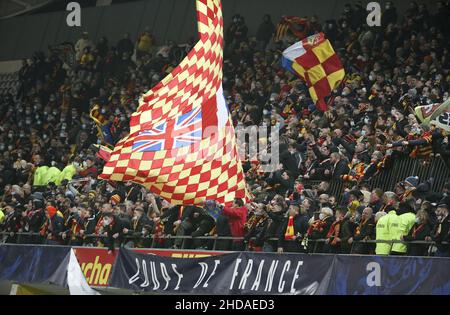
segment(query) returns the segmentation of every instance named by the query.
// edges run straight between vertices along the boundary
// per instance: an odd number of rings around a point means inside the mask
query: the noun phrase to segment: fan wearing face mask
[[[431,227],[429,217],[425,210],[419,210],[416,215],[415,220],[414,226],[410,230],[408,235],[402,237],[402,240],[407,241],[423,241],[431,235]],[[408,256],[427,256],[428,252],[429,245],[425,244],[408,244],[408,248],[407,252]]]
[[[121,242],[123,234],[123,225],[121,221],[117,216],[113,214],[111,204],[105,203],[101,208],[101,212],[98,218],[97,223],[95,228],[95,232],[99,237],[97,242],[97,246],[104,246],[108,247],[109,252],[113,251],[115,246],[115,242],[117,241]]]
[[[318,214],[316,213],[311,219],[309,223],[309,227],[307,233],[307,246],[308,252],[313,253],[319,253],[323,252],[323,242],[317,242],[316,240],[325,238],[333,222],[334,222],[333,211],[330,207],[323,207]]]

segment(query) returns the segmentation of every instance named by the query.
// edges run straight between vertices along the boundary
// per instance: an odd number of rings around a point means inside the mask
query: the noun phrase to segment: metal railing
[[[213,241],[213,245],[211,249],[202,248],[205,250],[216,250],[217,242],[221,240],[226,241],[249,241],[242,237],[214,236],[181,236],[167,235],[157,236],[152,234],[148,236],[132,236],[124,235],[119,237],[115,240],[121,243],[120,246],[125,246],[126,244],[125,240],[137,240],[141,241],[146,240],[151,241],[151,245],[145,248],[157,248],[155,242],[158,240],[171,240],[182,239],[182,244],[179,249],[186,249],[186,240],[198,240]],[[391,240],[354,240],[351,245],[350,254],[354,254],[354,244],[376,244],[381,243],[393,245],[395,244],[414,245],[428,245],[427,256],[431,256],[433,247],[438,244],[435,241],[413,241]],[[20,244],[21,236],[40,236],[40,233],[24,232],[10,233],[12,232],[0,232],[0,235],[13,237],[17,236],[16,244]],[[325,244],[329,239],[308,239],[307,242],[314,243],[313,251],[307,251],[310,253],[317,253],[318,244]],[[90,240],[95,240],[107,238],[108,236],[93,234],[85,235],[84,243],[90,244]],[[268,238],[263,240],[265,242],[278,241],[278,238]],[[450,244],[449,242],[440,242],[439,244],[446,245]],[[6,238],[4,236],[2,241],[0,243],[4,243]],[[74,244],[68,244],[69,245],[80,246]],[[250,240],[255,240],[255,238],[251,238]]]
[[[433,177],[433,182],[431,186],[431,190],[437,192],[441,192],[445,184],[450,178],[450,170],[441,156],[431,156],[428,164],[424,165],[424,159],[414,158],[401,158],[394,160],[391,168],[381,170],[379,174],[376,175],[365,183],[369,185],[370,189],[379,188],[384,191],[392,191],[397,183],[405,179],[410,176],[418,176],[421,183]],[[345,188],[353,186],[352,182],[345,182],[342,180],[325,180],[327,179],[307,180],[304,179],[302,184],[314,186],[319,184],[323,181],[326,181],[330,183],[328,194],[336,196],[338,202],[341,202]]]

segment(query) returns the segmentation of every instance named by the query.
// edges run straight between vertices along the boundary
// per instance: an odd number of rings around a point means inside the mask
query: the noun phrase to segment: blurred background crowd
[[[301,18],[283,30],[289,18],[273,22],[269,14],[264,16],[256,34],[249,34],[244,17],[236,14],[225,33],[223,90],[235,125],[262,125],[279,130],[280,140],[276,144],[265,138],[259,138],[260,144],[279,147],[280,163],[275,172],[262,172],[259,155],[242,160],[248,187],[255,199],[249,204],[237,199],[231,207],[222,207],[210,199],[202,206],[174,206],[136,184],[108,182],[96,179],[104,164],[93,144],[102,143],[96,124],[89,115],[93,108],[107,120],[112,142],[122,138],[129,130],[129,119],[138,106],[139,97],[157,83],[180,62],[195,43],[195,38],[184,44],[170,42],[159,44],[149,28],[135,38],[127,33],[115,44],[104,37],[94,44],[86,32],[73,46],[72,59],[58,49],[37,52],[24,62],[19,74],[20,86],[16,95],[7,93],[0,96],[0,230],[3,242],[63,244],[90,246],[117,246],[175,248],[199,248],[231,250],[398,254],[450,256],[449,178],[439,191],[433,190],[433,179],[406,176],[398,178],[396,186],[380,189],[367,184],[380,173],[391,171],[393,161],[406,158],[419,158],[424,168],[432,166],[433,158],[439,158],[450,168],[449,132],[434,126],[420,125],[413,113],[414,106],[444,102],[449,96],[450,70],[448,3],[439,2],[431,15],[426,5],[412,2],[404,16],[397,16],[395,5],[389,1],[384,9],[381,27],[368,27],[365,22],[366,12],[362,5],[347,5],[339,19],[320,21],[315,17]],[[321,31],[330,40],[346,70],[346,78],[329,100],[329,111],[317,111],[304,83],[281,67],[281,54],[284,49],[300,39]],[[182,239],[173,236],[216,236],[237,238],[228,240]],[[346,183],[341,195],[333,195],[329,185],[337,181]],[[402,244],[402,240],[436,242],[436,247],[425,244]],[[363,243],[364,240],[397,240],[399,243]]]

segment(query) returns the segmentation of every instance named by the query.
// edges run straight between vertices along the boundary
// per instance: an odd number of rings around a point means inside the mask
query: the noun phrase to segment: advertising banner
[[[3,244],[0,247],[0,280],[6,288],[11,287],[11,291],[15,294],[31,294],[56,292],[57,294],[88,295],[99,294],[90,287],[86,281],[73,251],[71,247],[55,246]]]
[[[433,257],[432,258],[422,257],[396,257],[392,256],[388,257],[376,256],[357,256],[335,255],[335,266],[329,288],[327,294],[358,295],[367,295],[371,294],[380,295],[411,294],[450,294],[450,259]]]
[[[107,285],[118,251],[110,252],[109,254],[106,248],[83,247],[74,247],[73,249],[82,270],[90,286],[94,286],[103,287]],[[197,258],[214,256],[223,254],[227,252],[213,251],[187,250],[152,249],[130,249],[133,251],[147,254],[151,254],[168,257],[179,258]]]
[[[114,287],[144,292],[162,292],[200,294],[307,294],[325,294],[332,271],[334,257],[330,255],[287,254],[239,252],[210,257],[187,259],[178,259],[138,253],[121,248],[115,263],[109,285]]]
[[[67,269],[70,259],[71,247],[54,247],[34,245],[35,246],[11,245],[4,244],[0,246],[0,281],[11,281],[19,283],[52,283],[63,287],[67,287]]]
[[[313,294],[350,295],[433,294],[433,295],[450,294],[450,259],[430,257],[404,257],[392,256],[386,257],[378,256],[285,254],[241,252],[230,253],[218,256],[189,259],[179,259],[137,253],[121,248],[111,275],[110,286],[140,292],[160,292],[203,294]]]

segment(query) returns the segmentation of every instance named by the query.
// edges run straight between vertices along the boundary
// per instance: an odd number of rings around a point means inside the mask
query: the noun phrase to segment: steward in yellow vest
[[[376,225],[376,239],[377,241],[382,240],[390,240],[390,235],[388,225],[389,218],[386,214],[385,212],[378,212],[375,217]],[[391,249],[391,245],[387,243],[377,243],[376,246],[375,253],[378,255],[389,255]]]

